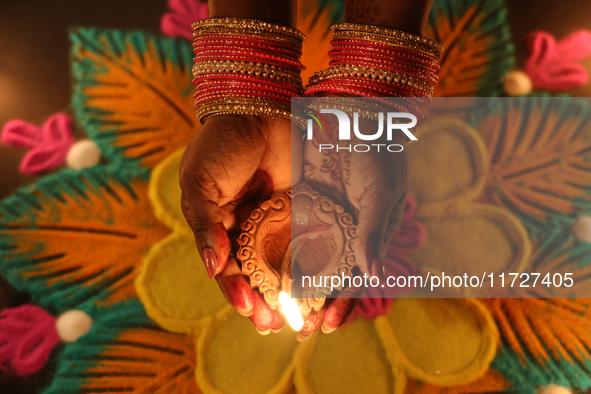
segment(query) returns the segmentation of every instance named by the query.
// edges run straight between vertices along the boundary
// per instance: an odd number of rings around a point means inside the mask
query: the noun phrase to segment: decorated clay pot
[[[286,193],[277,195],[252,212],[250,217],[242,226],[242,233],[238,240],[240,247],[237,257],[242,263],[242,273],[250,278],[251,286],[259,289],[268,304],[275,309],[279,306],[279,293],[283,291],[291,295],[292,283],[298,283],[294,288],[302,313],[307,314],[313,309],[317,310],[321,308],[327,296],[331,294],[330,280],[323,279],[337,274],[340,278],[353,276],[353,269],[356,265],[353,250],[355,228],[352,217],[330,199],[319,194],[306,183],[302,182]],[[335,287],[333,291],[342,290],[342,287]],[[298,276],[292,279],[292,272]]]

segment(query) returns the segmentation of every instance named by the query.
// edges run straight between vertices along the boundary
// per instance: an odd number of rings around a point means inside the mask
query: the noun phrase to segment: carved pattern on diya
[[[356,265],[353,249],[355,230],[352,217],[330,199],[319,194],[306,183],[302,182],[286,193],[277,195],[252,212],[251,216],[242,226],[242,233],[238,240],[240,247],[237,257],[242,263],[242,271],[244,275],[249,276],[251,285],[263,294],[266,302],[274,309],[279,306],[278,296],[281,291],[291,293],[291,268],[292,258],[297,264],[296,269],[300,276],[310,276],[315,284],[323,283],[322,277],[334,275],[352,277],[353,269]],[[318,310],[324,305],[326,295],[330,295],[330,281],[327,286],[311,287],[306,283],[298,303],[303,314],[308,314],[312,309]]]

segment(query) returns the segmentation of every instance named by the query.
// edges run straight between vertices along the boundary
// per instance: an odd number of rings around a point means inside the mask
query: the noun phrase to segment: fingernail
[[[254,309],[252,309],[249,311],[245,311],[237,309],[236,309],[238,313],[242,315],[242,316],[249,317],[253,315],[254,311]]]
[[[204,250],[203,248],[203,257],[207,272],[210,279],[213,279],[216,273],[217,267],[217,258],[213,249],[209,248],[205,248]]]
[[[379,278],[380,282],[385,282],[385,275],[383,263],[380,258],[375,258],[372,262],[371,272],[372,276],[375,276]]]
[[[270,329],[263,331],[262,331],[257,328],[257,331],[260,335],[265,336],[270,334],[271,333],[271,329]]]
[[[234,275],[226,276],[218,279],[218,282],[223,293],[227,299],[241,315],[248,317],[252,316],[254,312],[255,299],[252,290],[241,274],[236,274]]]
[[[329,334],[336,330],[336,328],[332,328],[328,327],[328,326],[325,321],[322,325],[321,329],[323,333],[328,334]]]
[[[281,332],[282,330],[282,328],[277,328],[279,329],[271,329],[272,332],[276,334]]]
[[[250,319],[258,330],[260,327],[264,329],[263,332],[265,332],[271,329],[273,324],[274,318],[273,312],[266,303],[261,295],[257,292],[254,293],[254,305],[253,310],[254,312]]]
[[[296,337],[297,341],[299,342],[303,342],[309,338],[309,336],[307,336],[301,333],[298,333]]]

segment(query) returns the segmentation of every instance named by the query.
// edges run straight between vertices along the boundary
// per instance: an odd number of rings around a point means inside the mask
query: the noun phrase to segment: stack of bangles
[[[290,27],[258,20],[233,18],[210,18],[193,23],[193,46],[195,55],[193,73],[196,90],[195,99],[196,116],[202,122],[213,116],[224,114],[239,114],[271,117],[288,120],[292,119],[291,98],[305,95],[309,97],[332,96],[373,97],[375,102],[384,108],[413,113],[420,119],[422,100],[431,96],[437,81],[438,62],[443,49],[438,43],[426,37],[393,29],[361,24],[343,23],[333,26],[329,67],[325,70],[315,73],[304,90],[300,74],[304,67],[300,61],[304,36],[299,30]],[[303,126],[303,118],[294,115],[293,120]],[[384,97],[401,98],[389,101]]]
[[[438,61],[443,50],[440,44],[426,37],[392,29],[369,25],[349,23],[342,23],[332,26],[334,34],[331,43],[330,60],[328,69],[316,73],[310,79],[305,91],[305,95],[314,97],[330,95],[343,95],[361,97],[400,97],[409,99],[380,100],[384,106],[415,113],[420,118],[420,106],[424,99],[411,99],[430,97],[437,82]]]
[[[213,116],[223,114],[237,114],[263,116],[289,120],[291,116],[291,98],[304,95],[300,74],[304,67],[300,61],[304,36],[300,31],[290,27],[257,20],[233,18],[210,18],[193,23],[193,45],[194,51],[193,82],[196,89],[195,100],[196,116],[202,122]]]

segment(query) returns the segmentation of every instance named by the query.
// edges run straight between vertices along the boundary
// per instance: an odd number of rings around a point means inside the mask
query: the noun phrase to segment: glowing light
[[[279,299],[281,306],[281,311],[286,317],[291,327],[296,331],[300,331],[304,325],[304,321],[301,313],[298,307],[296,300],[291,298],[287,293],[281,292],[279,295]]]

